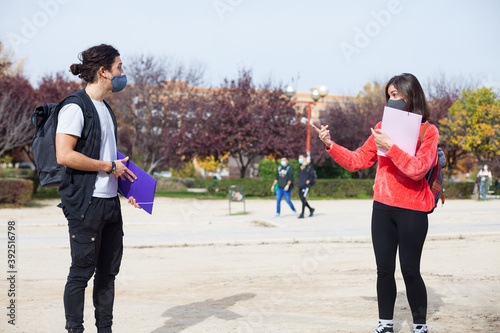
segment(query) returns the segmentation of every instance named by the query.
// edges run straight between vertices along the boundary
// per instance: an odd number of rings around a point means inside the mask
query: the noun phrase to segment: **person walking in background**
[[[305,159],[303,155],[299,155],[298,162],[300,163],[299,170],[298,184],[299,194],[300,199],[302,203],[302,208],[301,213],[298,218],[304,218],[304,212],[306,206],[308,208],[310,213],[309,216],[312,217],[315,210],[308,204],[307,199],[311,187],[314,183],[316,178],[316,174],[314,168],[310,163],[309,158]]]
[[[281,158],[281,164],[278,168],[275,179],[271,188],[271,192],[275,192],[277,204],[276,213],[275,217],[279,217],[281,210],[281,201],[284,196],[287,203],[290,207],[296,216],[297,213],[291,200],[291,191],[293,187],[294,174],[293,169],[288,163],[288,160],[285,156]]]
[[[77,104],[71,102],[63,106],[59,112],[55,143],[57,162],[66,167],[59,190],[63,212],[68,221],[71,255],[71,264],[64,293],[64,303],[67,331],[73,333],[83,332],[85,290],[91,277],[94,276],[93,299],[95,310],[95,323],[98,333],[112,333],[112,328],[115,277],[119,271],[123,250],[123,224],[119,199],[117,195],[118,177],[132,181],[137,178],[124,164],[128,158],[117,160],[116,136],[117,130],[116,118],[112,110],[104,100],[114,92],[118,92],[125,88],[127,80],[123,70],[120,55],[116,49],[109,45],[103,44],[89,48],[80,54],[81,63],[70,65],[71,72],[87,82],[86,88],[77,94],[92,108],[84,110]],[[133,197],[129,197],[129,203],[140,209]]]
[[[484,165],[483,169],[480,170],[477,175],[479,182],[479,197],[483,199],[485,199],[490,187],[492,179],[492,175],[491,171],[488,170],[488,166]]]
[[[377,297],[379,313],[379,324],[373,333],[386,333],[393,332],[393,316],[397,292],[394,274],[398,247],[401,268],[406,288],[407,296],[413,319],[413,333],[427,333],[426,317],[427,311],[427,294],[425,284],[420,273],[420,263],[422,251],[428,228],[428,212],[434,208],[434,196],[425,178],[426,173],[438,162],[437,146],[439,139],[438,129],[433,125],[429,126],[422,140],[417,146],[415,156],[410,155],[392,142],[387,133],[381,130],[381,121],[371,131],[371,135],[363,145],[355,151],[351,151],[333,142],[327,125],[318,129],[313,126],[326,146],[326,150],[339,165],[352,172],[372,166],[378,160],[377,171],[374,186],[374,199],[371,226],[373,246],[377,265]],[[422,115],[421,129],[429,118],[430,113],[422,87],[415,76],[407,73],[392,77],[385,88],[387,106]],[[384,156],[377,156],[377,147],[388,149]]]

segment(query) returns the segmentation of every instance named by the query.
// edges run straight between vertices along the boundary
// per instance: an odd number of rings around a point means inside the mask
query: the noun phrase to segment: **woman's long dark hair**
[[[431,112],[427,103],[424,92],[419,82],[415,76],[411,74],[407,73],[403,73],[403,74],[392,77],[387,84],[386,89],[386,102],[390,99],[389,90],[388,92],[390,86],[393,85],[404,98],[406,102],[406,111],[422,115],[422,122],[427,121],[430,117]]]
[[[94,83],[97,79],[97,73],[100,68],[103,67],[108,70],[110,70],[117,56],[120,56],[119,51],[110,45],[102,44],[90,48],[84,51],[79,54],[79,60],[83,63],[79,64],[73,64],[69,67],[73,75],[78,75],[82,79],[88,83]]]

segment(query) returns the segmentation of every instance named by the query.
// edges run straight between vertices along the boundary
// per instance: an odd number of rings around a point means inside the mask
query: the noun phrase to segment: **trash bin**
[[[244,190],[243,186],[239,185],[231,185],[228,190],[229,198],[229,215],[231,215],[231,203],[234,202],[242,202],[243,204],[243,212],[246,213],[245,198]]]

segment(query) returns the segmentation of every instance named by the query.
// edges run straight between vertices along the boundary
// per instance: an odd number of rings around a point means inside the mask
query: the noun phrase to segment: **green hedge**
[[[9,205],[20,206],[25,204],[31,201],[33,190],[33,182],[30,180],[22,179],[4,178],[0,180],[0,204],[5,204]]]
[[[345,198],[368,198],[373,197],[373,189],[374,179],[318,179],[315,186],[311,190],[310,196],[320,198],[332,198],[336,199]],[[223,193],[227,194],[229,186],[234,185],[239,185],[244,186],[246,197],[272,197],[273,195],[270,190],[272,184],[272,180],[266,180],[258,178],[243,178],[236,178],[234,179],[224,179],[220,180],[206,179],[196,179],[194,182],[194,187],[199,188],[207,188],[210,194]],[[460,182],[462,183],[444,183],[446,199],[470,199],[474,188],[474,183]],[[297,187],[292,190],[292,197],[298,197]]]
[[[445,194],[445,198],[454,199],[470,199],[474,189],[475,183],[469,182],[444,182]]]
[[[315,185],[311,191],[311,196],[315,197],[334,198],[365,198],[373,196],[373,180],[345,179],[318,179]],[[217,180],[197,179],[194,183],[194,187],[199,188],[207,188],[210,193],[227,193],[230,185],[239,185],[244,186],[246,197],[271,197],[275,195],[270,190],[272,184],[272,180],[241,178],[227,179]],[[292,192],[292,197],[298,197],[298,189],[295,187]]]
[[[216,180],[214,179],[195,179],[189,178],[185,181],[178,179],[172,179],[171,182],[179,182],[188,187],[201,188],[207,188],[210,194],[227,196],[229,186],[234,185],[240,185],[244,187],[246,197],[251,197],[272,198],[274,195],[270,190],[273,180],[256,178],[240,178]],[[318,179],[310,194],[312,198],[331,198],[335,199],[348,198],[371,198],[373,195],[373,179]],[[0,180],[0,204],[5,204],[22,205],[30,201],[33,189],[33,183],[31,180],[6,178]],[[470,182],[463,182],[457,183],[444,183],[446,199],[470,199],[474,189],[475,184]],[[37,194],[35,196],[39,198],[50,197],[59,197],[58,189],[52,188],[48,189],[40,187]],[[292,190],[292,197],[298,198],[298,191],[296,187]]]

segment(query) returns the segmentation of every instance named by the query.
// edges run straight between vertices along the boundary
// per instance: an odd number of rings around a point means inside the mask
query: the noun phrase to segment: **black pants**
[[[428,218],[427,213],[412,210],[397,208],[374,202],[372,217],[372,238],[377,267],[377,290],[379,314],[379,319],[393,319],[394,307],[397,293],[394,275],[395,271],[396,255],[399,245],[399,256],[401,269],[406,287],[408,301],[412,312],[414,324],[426,324],[427,296],[425,285],[420,273],[420,259],[428,228]]]
[[[123,250],[123,225],[120,204],[118,197],[112,198],[98,198],[94,197],[84,219],[80,221],[65,213],[68,220],[72,261],[64,293],[64,303],[66,319],[66,329],[70,332],[83,332],[83,320],[85,289],[90,278],[94,275],[93,301],[95,310],[96,325],[99,333],[110,333],[112,324],[114,296],[114,285],[115,277],[119,271]]]
[[[308,207],[310,211],[311,209],[306,199],[310,189],[310,187],[305,187],[303,188],[299,188],[299,196],[302,203],[302,213],[301,213],[303,216],[305,209],[305,207]]]

